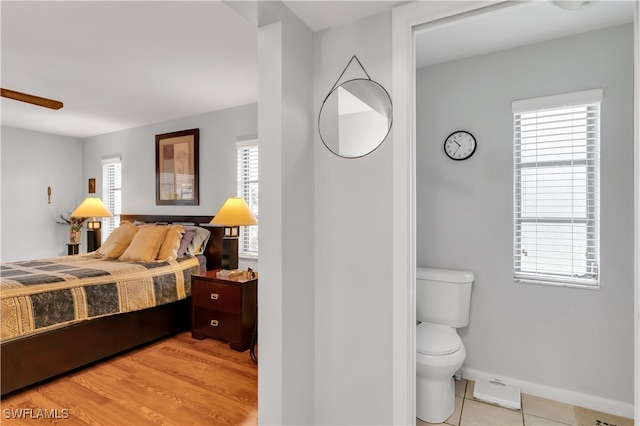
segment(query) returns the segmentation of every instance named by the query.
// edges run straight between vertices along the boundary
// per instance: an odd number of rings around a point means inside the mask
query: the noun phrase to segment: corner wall
[[[62,256],[67,254],[67,248],[65,244],[69,242],[69,226],[57,224],[60,214],[68,216],[84,199],[83,189],[87,181],[82,179],[83,164],[81,143],[79,139],[3,126],[1,130],[1,143],[0,150],[2,179],[1,184],[1,221],[0,236],[1,242],[0,261],[5,262]],[[47,187],[51,187],[51,204],[48,203]]]
[[[635,142],[634,146],[635,150],[635,193],[635,231],[634,252],[636,253],[635,266],[635,370],[634,378],[635,400],[634,408],[635,416],[635,424],[640,424],[640,259],[637,258],[640,251],[640,119],[640,87],[640,57],[640,3],[636,2],[635,7],[634,32],[634,40],[635,44],[634,49],[635,78],[634,82],[635,86],[634,94],[635,120],[635,127],[634,132]]]
[[[280,2],[257,2],[259,15],[273,18],[259,28],[259,53],[260,73],[259,77],[260,189],[261,194],[260,237],[259,334],[260,362],[258,382],[258,412],[260,424],[314,424],[314,326],[314,231],[315,213],[313,180],[314,176],[313,129],[313,38],[311,30]]]

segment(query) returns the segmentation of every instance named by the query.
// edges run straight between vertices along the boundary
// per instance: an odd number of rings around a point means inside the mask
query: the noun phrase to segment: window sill
[[[595,290],[599,291],[602,287],[598,284],[593,285],[583,284],[561,283],[563,282],[547,281],[542,280],[524,279],[514,278],[515,282],[538,285],[558,287],[566,287],[580,289]]]

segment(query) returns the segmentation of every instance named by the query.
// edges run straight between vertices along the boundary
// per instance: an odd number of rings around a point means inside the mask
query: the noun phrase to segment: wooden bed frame
[[[0,345],[1,367],[1,376],[0,393],[4,395],[113,355],[190,328],[190,297],[179,301],[143,310],[103,317],[28,337],[4,342]],[[121,215],[121,220],[167,223],[191,224],[201,226],[212,232],[204,254],[207,260],[207,270],[221,268],[223,228],[208,225],[213,216],[125,215]]]

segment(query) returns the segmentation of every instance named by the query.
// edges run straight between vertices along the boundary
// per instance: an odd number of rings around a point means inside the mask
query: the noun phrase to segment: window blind
[[[102,198],[105,205],[114,216],[110,218],[103,218],[102,229],[103,227],[102,238],[103,243],[112,231],[120,225],[120,215],[122,210],[121,205],[121,201],[122,181],[121,177],[122,171],[121,164],[121,157],[113,157],[102,159]]]
[[[541,282],[552,284],[598,287],[599,283],[599,187],[600,105],[602,94],[600,90],[567,95],[567,101],[563,104],[561,96],[514,102],[514,240],[514,279]]]
[[[237,151],[237,196],[244,199],[250,209],[258,220],[259,218],[259,175],[258,171],[259,159],[259,153],[257,140],[250,140],[236,143]],[[239,239],[239,251],[241,255],[258,256],[258,225],[253,226],[241,227]]]

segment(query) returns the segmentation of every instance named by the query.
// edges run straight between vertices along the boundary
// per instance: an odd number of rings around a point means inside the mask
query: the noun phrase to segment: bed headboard
[[[211,235],[204,251],[204,255],[207,261],[207,270],[218,269],[222,268],[222,251],[223,227],[212,225],[209,224],[213,216],[190,216],[186,215],[182,216],[174,215],[152,215],[146,214],[142,215],[132,214],[121,214],[120,219],[132,222],[136,221],[149,222],[154,222],[164,224],[184,224],[200,226],[210,231]]]

